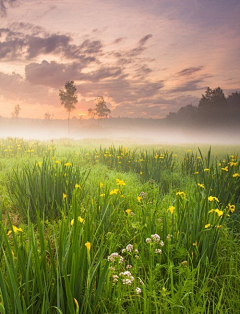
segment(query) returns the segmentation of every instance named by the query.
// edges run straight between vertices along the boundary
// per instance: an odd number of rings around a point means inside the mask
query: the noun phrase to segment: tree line
[[[179,111],[175,113],[171,112],[165,117],[166,121],[172,124],[184,125],[209,126],[225,126],[229,125],[234,126],[238,126],[240,119],[240,92],[235,92],[227,97],[224,95],[223,90],[219,87],[212,89],[208,87],[205,93],[201,98],[197,107],[190,104],[179,109]]]

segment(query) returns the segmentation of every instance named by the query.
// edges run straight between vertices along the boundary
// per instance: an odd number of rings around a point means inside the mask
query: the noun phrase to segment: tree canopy
[[[63,105],[69,114],[70,116],[70,112],[74,110],[75,109],[75,105],[78,101],[77,94],[77,90],[75,84],[74,86],[74,81],[67,81],[65,85],[65,90],[59,90],[59,95],[61,103],[61,105]]]

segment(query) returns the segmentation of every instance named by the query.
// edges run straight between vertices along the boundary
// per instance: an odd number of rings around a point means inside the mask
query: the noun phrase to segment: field
[[[0,141],[0,313],[64,313],[157,313],[161,314],[240,313],[240,169],[238,160],[239,146],[200,147],[194,146],[154,146],[129,143],[125,144],[105,142],[77,141],[64,140],[52,142],[27,141],[9,138]]]

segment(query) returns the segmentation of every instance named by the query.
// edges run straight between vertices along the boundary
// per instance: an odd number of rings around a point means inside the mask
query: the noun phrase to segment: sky
[[[60,0],[0,0],[0,116],[11,117],[14,107],[19,104],[21,108],[20,117],[38,118],[43,119],[46,111],[58,119],[66,119],[67,113],[59,101],[59,90],[63,89],[66,81],[74,81],[78,91],[78,102],[71,116],[86,118],[88,109],[95,107],[94,100],[103,95],[112,117],[164,118],[169,112],[177,112],[181,107],[191,104],[197,106],[202,95],[208,86],[212,88],[221,87],[226,96],[240,89],[240,0],[234,0]]]

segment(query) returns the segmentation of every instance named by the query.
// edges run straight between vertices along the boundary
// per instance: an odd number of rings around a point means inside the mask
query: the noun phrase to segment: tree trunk
[[[68,136],[70,133],[70,110],[68,113]]]

